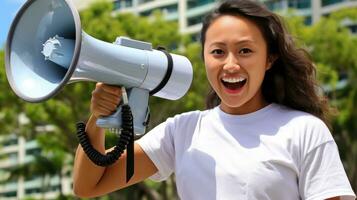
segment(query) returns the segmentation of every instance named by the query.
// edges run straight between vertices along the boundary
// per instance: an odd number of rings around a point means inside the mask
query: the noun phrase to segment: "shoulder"
[[[280,113],[279,116],[280,120],[286,122],[280,127],[290,133],[297,145],[306,153],[310,152],[310,151],[324,143],[329,142],[334,140],[330,131],[326,124],[322,120],[315,116],[309,113],[297,110],[280,105],[277,105],[276,112]]]
[[[286,125],[294,127],[308,131],[308,130],[305,129],[328,129],[328,128],[324,122],[319,118],[309,113],[302,111],[293,109],[282,105],[276,104],[275,107],[274,111],[274,115],[281,120],[284,120],[286,123]]]
[[[209,111],[205,110],[204,111],[198,110],[194,110],[196,111],[192,111],[181,113],[182,114],[177,114],[174,116],[167,119],[167,122],[177,124],[183,124],[196,123],[199,118],[205,115]]]

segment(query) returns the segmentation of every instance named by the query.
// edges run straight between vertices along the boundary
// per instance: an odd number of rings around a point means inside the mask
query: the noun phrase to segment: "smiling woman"
[[[329,109],[326,99],[316,90],[315,67],[304,50],[296,48],[294,42],[286,31],[280,18],[257,2],[249,0],[231,0],[224,2],[204,19],[201,35],[202,53],[208,78],[212,91],[207,101],[209,109],[202,111],[194,111],[180,114],[168,119],[156,127],[135,143],[135,163],[134,176],[129,183],[125,183],[125,156],[111,166],[103,169],[94,165],[85,155],[81,146],[77,150],[74,169],[74,185],[75,193],[84,197],[98,196],[130,185],[148,178],[159,181],[164,180],[174,173],[176,177],[178,193],[181,199],[206,199],[293,200],[306,199],[310,200],[331,199],[355,200],[355,195],[351,188],[339,156],[338,148],[328,128]],[[118,88],[99,83],[93,92],[91,109],[92,115],[87,125],[87,133],[95,148],[104,153],[104,131],[95,125],[95,119],[114,110],[119,102],[121,95]]]

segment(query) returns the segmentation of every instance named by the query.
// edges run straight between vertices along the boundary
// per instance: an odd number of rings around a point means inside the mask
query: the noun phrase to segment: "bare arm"
[[[126,184],[126,152],[124,152],[120,159],[110,166],[106,167],[101,167],[94,164],[86,155],[80,145],[78,146],[75,157],[73,177],[73,182],[74,192],[77,196],[84,197],[91,197],[100,196],[121,188],[123,188],[143,180],[155,173],[157,169],[153,163],[144,152],[139,145],[135,143],[134,148],[134,155],[135,163],[134,174],[130,181]],[[118,94],[120,100],[120,92],[117,92],[113,87],[105,86],[101,84],[97,84],[96,90],[93,93],[91,108],[93,114],[88,121],[86,128],[86,132],[93,147],[103,154],[105,153],[105,135],[104,130],[96,126],[97,116],[106,115],[110,114],[115,108],[118,102],[108,102],[108,99],[116,99],[114,98],[107,98],[113,96],[108,95],[108,91],[113,94]],[[106,99],[102,102],[97,98]],[[96,92],[100,94],[96,97]]]

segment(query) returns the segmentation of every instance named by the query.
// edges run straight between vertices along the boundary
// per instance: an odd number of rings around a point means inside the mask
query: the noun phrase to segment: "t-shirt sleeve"
[[[341,200],[355,200],[355,195],[351,187],[348,179],[339,156],[338,148],[336,144],[333,140],[328,140],[330,141],[325,142],[314,148],[305,156],[301,166],[301,173],[299,179],[299,188],[302,199],[311,200],[318,200],[325,199],[338,196],[342,197]]]
[[[154,128],[141,138],[136,141],[158,169],[158,172],[149,178],[155,181],[162,181],[166,179],[171,175],[174,170],[174,157],[175,153],[173,137],[173,133],[175,126],[173,118],[169,118],[164,122]]]

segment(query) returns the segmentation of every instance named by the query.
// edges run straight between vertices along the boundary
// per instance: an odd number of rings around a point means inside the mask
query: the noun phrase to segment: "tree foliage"
[[[5,58],[4,51],[0,50],[0,105],[0,124],[1,130],[0,135],[5,134],[13,133],[14,132],[14,127],[20,128],[19,127],[18,114],[21,112],[22,108],[23,101],[18,98],[11,90],[5,73]]]

